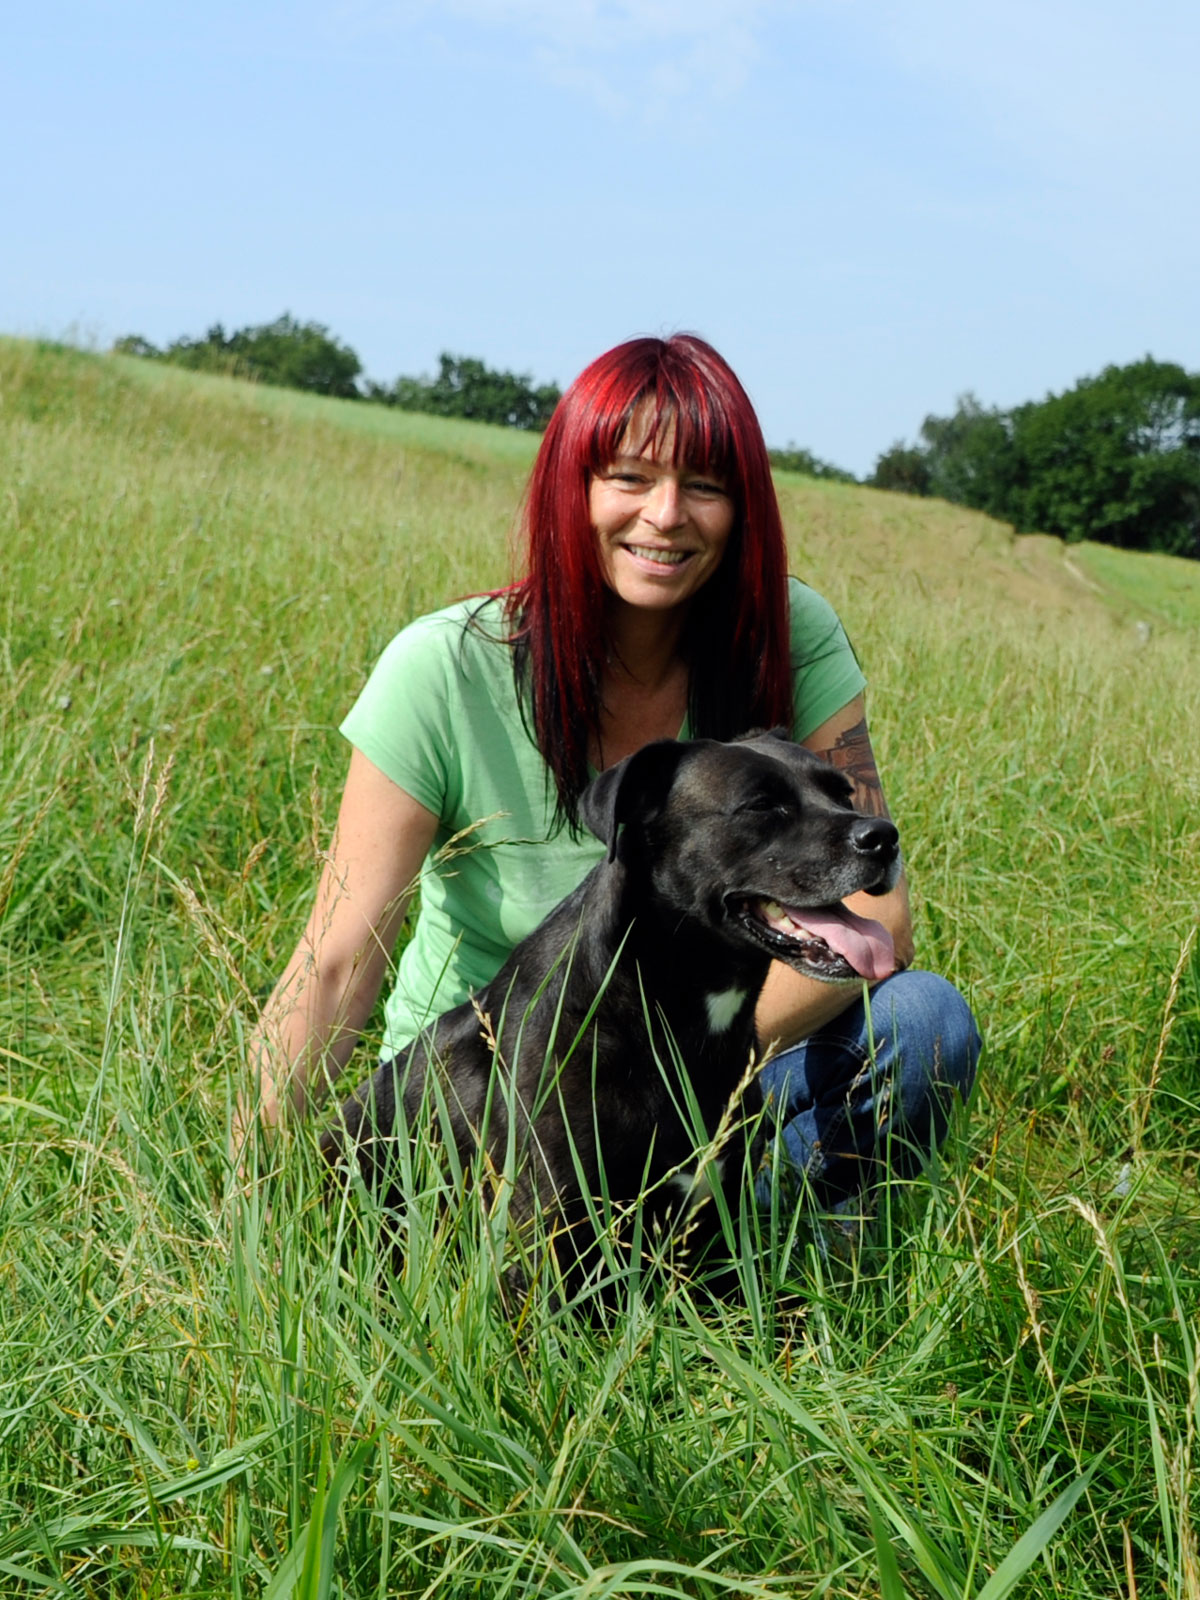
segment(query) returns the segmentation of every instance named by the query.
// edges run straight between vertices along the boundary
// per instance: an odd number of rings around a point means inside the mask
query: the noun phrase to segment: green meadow
[[[745,1302],[716,1307],[670,1271],[627,1286],[607,1326],[572,1317],[539,1292],[516,1322],[499,1312],[494,1279],[504,1220],[424,1175],[399,1280],[378,1271],[368,1199],[324,1203],[313,1123],[234,1166],[228,1137],[255,1008],[301,932],[348,757],[336,726],[384,643],[414,614],[507,579],[511,530],[534,443],[525,436],[29,343],[0,341],[0,1593],[17,1597],[604,1597],[1200,1597],[1200,1193],[1200,564],[1025,536],[957,507],[780,475],[793,568],[839,608],[869,676],[872,730],[914,888],[919,958],[967,992],[987,1040],[977,1093],[932,1172],[890,1193],[881,1226],[855,1253],[830,1255],[807,1211],[764,1225],[742,1264]]]

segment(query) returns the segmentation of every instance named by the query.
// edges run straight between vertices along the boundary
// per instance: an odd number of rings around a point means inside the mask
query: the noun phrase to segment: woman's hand
[[[379,995],[404,914],[436,832],[438,818],[355,750],[352,755],[332,843],[324,861],[314,906],[305,931],[261,1015],[250,1046],[251,1086],[236,1111],[235,1136],[241,1143],[255,1114],[263,1127],[275,1128],[287,1106],[301,1114],[324,1094],[343,1069]]]

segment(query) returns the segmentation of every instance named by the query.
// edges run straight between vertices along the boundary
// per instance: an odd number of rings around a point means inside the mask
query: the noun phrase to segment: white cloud
[[[641,113],[653,122],[666,108],[677,109],[691,97],[730,98],[744,87],[759,54],[759,37],[773,16],[798,8],[809,0],[345,0],[339,16],[366,28],[418,22],[442,29],[454,22],[476,24],[483,33],[499,33],[527,51],[527,58],[539,75],[556,84],[580,92],[614,115]]]

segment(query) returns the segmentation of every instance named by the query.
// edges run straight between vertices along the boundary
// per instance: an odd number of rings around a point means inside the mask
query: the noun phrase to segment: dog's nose
[[[865,818],[855,822],[851,830],[851,844],[853,849],[884,864],[889,862],[895,857],[898,847],[898,830],[889,820],[881,818]]]

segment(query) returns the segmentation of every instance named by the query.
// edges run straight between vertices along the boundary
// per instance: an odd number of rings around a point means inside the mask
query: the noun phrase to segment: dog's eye
[[[775,797],[767,795],[753,796],[736,807],[737,812],[761,816],[773,815],[784,816],[789,815],[791,809],[787,804]]]

